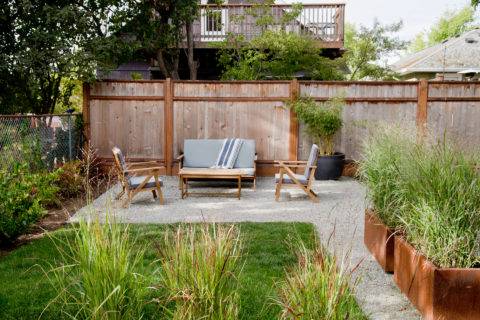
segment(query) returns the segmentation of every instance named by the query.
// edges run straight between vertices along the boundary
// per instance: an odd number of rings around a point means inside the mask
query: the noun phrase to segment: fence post
[[[89,84],[84,82],[83,85],[83,104],[82,108],[83,124],[83,133],[85,137],[86,141],[85,142],[85,147],[88,149],[90,145],[91,132],[90,127],[90,86]]]
[[[174,82],[169,78],[167,78],[164,83],[164,154],[166,171],[166,175],[172,175],[173,159],[173,102],[173,88]]]
[[[289,160],[297,161],[298,157],[298,135],[299,127],[298,120],[296,114],[293,109],[290,109],[290,118],[289,141]],[[290,98],[292,101],[298,98],[300,89],[299,84],[297,79],[293,79],[290,83]]]
[[[418,84],[417,94],[418,98],[417,107],[416,117],[417,135],[420,140],[425,136],[427,132],[428,110],[428,80],[421,79]]]
[[[68,112],[68,139],[69,157],[69,161],[73,160],[72,159],[72,131],[71,112]]]

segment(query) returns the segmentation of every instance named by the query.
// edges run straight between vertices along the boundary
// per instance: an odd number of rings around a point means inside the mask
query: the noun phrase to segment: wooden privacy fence
[[[177,166],[175,159],[181,153],[184,139],[237,137],[256,140],[260,174],[273,174],[273,159],[306,159],[312,142],[299,124],[294,113],[286,107],[285,102],[298,96],[310,96],[320,102],[337,95],[344,95],[347,104],[343,112],[344,126],[337,137],[337,150],[345,152],[348,159],[357,159],[361,158],[361,143],[370,128],[382,123],[400,123],[408,127],[416,127],[421,135],[427,130],[435,137],[442,139],[445,134],[461,140],[467,148],[480,145],[480,83],[470,82],[350,82],[286,81],[175,81],[169,79],[162,81],[105,81],[84,85],[84,112],[85,133],[99,157],[107,160],[111,159],[111,148],[116,145],[120,147],[131,161],[154,160],[165,166],[165,174],[175,174]]]

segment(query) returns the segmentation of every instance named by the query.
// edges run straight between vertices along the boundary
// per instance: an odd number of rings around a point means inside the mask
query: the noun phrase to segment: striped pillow
[[[212,168],[218,168],[229,169],[233,168],[243,143],[243,139],[224,139],[220,152],[215,164]]]

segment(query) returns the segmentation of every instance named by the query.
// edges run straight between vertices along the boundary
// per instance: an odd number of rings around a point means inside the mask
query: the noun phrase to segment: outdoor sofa
[[[215,164],[224,141],[224,139],[185,139],[184,142],[183,152],[177,159],[179,162],[179,172],[188,173],[189,170],[198,171],[197,169],[212,169],[205,172],[217,170],[212,168]],[[256,161],[255,140],[244,139],[241,147],[239,151],[238,156],[232,169],[222,169],[224,170],[241,171],[242,175],[240,179],[253,181],[253,186],[255,189],[256,181]],[[204,179],[208,179],[208,175],[206,175]]]

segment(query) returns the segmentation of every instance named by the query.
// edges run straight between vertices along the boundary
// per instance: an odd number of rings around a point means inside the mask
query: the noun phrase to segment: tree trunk
[[[179,50],[175,49],[171,52],[165,52],[164,49],[159,49],[157,52],[157,57],[159,68],[165,78],[170,78],[175,80],[179,78],[178,70],[179,64]]]
[[[173,50],[172,64],[171,77],[173,80],[180,79],[178,71],[179,65],[180,53],[180,49],[174,49]],[[178,45],[177,43],[177,48],[178,48],[179,43]]]
[[[163,49],[159,49],[158,51],[157,49],[157,59],[159,66],[160,71],[161,71],[165,78],[169,78],[171,77],[170,74],[169,69],[165,60],[165,57],[163,53]]]
[[[187,52],[188,64],[190,76],[190,80],[197,80],[197,75],[198,65],[199,67],[198,61],[194,61],[194,49],[193,28],[193,23],[189,21],[186,25],[187,45]]]

